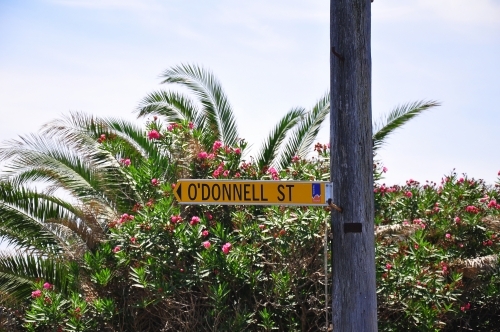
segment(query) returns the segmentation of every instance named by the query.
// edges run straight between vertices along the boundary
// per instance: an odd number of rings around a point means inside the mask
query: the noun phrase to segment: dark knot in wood
[[[340,53],[336,52],[335,48],[333,46],[331,49],[331,52],[343,62],[344,60],[344,58]]]

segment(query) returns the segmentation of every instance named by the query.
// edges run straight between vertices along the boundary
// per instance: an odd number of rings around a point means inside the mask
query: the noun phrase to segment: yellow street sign
[[[180,204],[206,204],[229,205],[293,205],[304,206],[308,205],[317,206],[324,206],[328,205],[327,201],[331,196],[331,183],[327,182],[291,181],[264,181],[242,180],[217,180],[195,179],[182,179],[177,182],[174,191],[174,195]]]

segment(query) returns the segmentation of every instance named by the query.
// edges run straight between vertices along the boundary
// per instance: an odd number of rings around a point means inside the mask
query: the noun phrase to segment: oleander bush
[[[325,300],[325,281],[330,279],[330,256],[324,257],[325,237],[329,231],[329,211],[323,208],[266,206],[179,205],[174,198],[175,182],[180,178],[226,179],[329,180],[329,145],[316,144],[314,159],[294,157],[288,168],[259,167],[254,160],[245,156],[246,142],[240,139],[234,146],[226,146],[217,140],[208,151],[200,142],[202,134],[188,122],[173,123],[163,126],[156,119],[147,123],[146,136],[157,148],[157,154],[143,159],[124,148],[120,137],[107,132],[99,136],[100,148],[116,157],[128,182],[125,187],[133,186],[140,195],[131,202],[128,210],[107,222],[106,238],[82,256],[79,269],[69,269],[78,286],[64,292],[45,279],[37,282],[26,305],[24,328],[33,331],[326,331],[325,310],[333,310]],[[400,186],[386,186],[383,182],[384,166],[374,164],[376,258],[379,331],[455,331],[459,330],[492,331],[499,329],[500,270],[498,260],[500,221],[499,184],[492,186],[464,175],[460,177],[454,172],[444,177],[441,183],[409,181]],[[155,161],[156,156],[166,156],[170,163],[160,166]]]

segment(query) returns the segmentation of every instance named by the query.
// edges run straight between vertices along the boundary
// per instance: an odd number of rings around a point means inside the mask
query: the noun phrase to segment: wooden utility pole
[[[330,140],[331,148],[331,182],[333,182],[332,202],[342,208],[342,212],[332,211],[332,271],[333,275],[332,296],[332,319],[334,332],[368,332],[377,331],[376,281],[375,270],[373,174],[372,129],[371,106],[371,0],[331,0],[330,24],[331,116]]]

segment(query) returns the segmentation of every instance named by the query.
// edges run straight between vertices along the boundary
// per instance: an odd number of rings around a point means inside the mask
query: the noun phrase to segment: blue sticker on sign
[[[314,202],[321,203],[321,184],[319,183],[312,183],[312,201]]]

